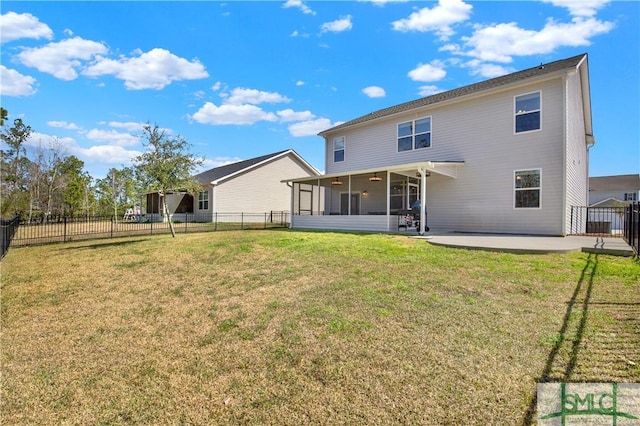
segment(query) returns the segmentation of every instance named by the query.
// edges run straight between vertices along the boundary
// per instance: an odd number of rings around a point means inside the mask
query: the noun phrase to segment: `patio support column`
[[[426,186],[427,176],[427,170],[421,166],[417,169],[421,176],[421,193],[420,200],[421,198],[420,209],[420,226],[419,235],[424,235],[425,231],[426,221],[426,216],[425,212],[426,208],[426,190],[427,184]]]
[[[351,216],[351,211],[352,213],[351,206],[351,175],[348,175],[348,216]]]
[[[296,184],[295,182],[291,182],[290,190],[290,215],[291,215],[290,219],[290,223],[289,227],[293,226],[292,225],[293,220],[293,216],[295,212],[295,192]],[[289,183],[287,183],[287,186],[289,186]]]
[[[320,215],[321,209],[321,180],[322,179],[318,178],[317,183],[318,192],[317,195],[317,215]]]
[[[386,172],[386,207],[387,227],[387,231],[390,231],[390,200],[391,178],[391,173],[388,169]]]

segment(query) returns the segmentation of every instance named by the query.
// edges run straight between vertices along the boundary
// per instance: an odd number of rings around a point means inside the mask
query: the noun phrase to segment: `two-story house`
[[[638,202],[640,193],[640,175],[636,174],[630,174],[628,175],[598,176],[589,178],[589,205],[605,207],[616,206],[626,203]]]
[[[397,232],[408,210],[419,204],[415,219],[421,219],[417,230],[421,235],[428,229],[476,232],[566,235],[569,229],[571,206],[588,204],[588,148],[594,144],[591,113],[588,62],[586,53],[376,111],[338,125],[320,133],[325,142],[325,175],[288,180],[292,187],[292,228],[380,231]]]

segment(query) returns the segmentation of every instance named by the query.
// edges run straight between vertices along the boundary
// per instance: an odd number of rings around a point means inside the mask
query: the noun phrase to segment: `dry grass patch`
[[[177,239],[161,236],[12,249],[2,262],[2,396],[0,406],[4,424],[223,424],[227,423],[276,424],[514,424],[530,421],[536,381],[640,381],[640,266],[629,259],[584,254],[533,256],[447,249],[399,236],[301,232],[278,230],[179,235]]]

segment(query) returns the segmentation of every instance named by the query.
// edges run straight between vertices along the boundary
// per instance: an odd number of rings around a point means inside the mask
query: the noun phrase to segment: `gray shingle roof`
[[[194,176],[194,178],[198,180],[199,183],[204,184],[219,180],[230,175],[282,154],[291,150],[285,150],[274,153],[226,165],[214,168],[203,172]]]
[[[628,175],[617,175],[611,176],[589,177],[589,189],[592,191],[640,191],[640,175],[636,174],[632,174]]]
[[[362,123],[418,108],[434,104],[459,97],[476,93],[519,82],[529,78],[536,77],[556,72],[562,70],[574,68],[587,56],[587,53],[556,61],[488,80],[483,81],[448,91],[404,103],[376,111],[346,122],[323,131],[317,135],[322,136],[328,133]]]

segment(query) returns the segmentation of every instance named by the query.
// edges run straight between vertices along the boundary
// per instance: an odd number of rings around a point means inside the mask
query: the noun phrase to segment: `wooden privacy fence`
[[[133,215],[124,219],[112,216],[92,217],[64,217],[58,218],[54,221],[44,221],[40,223],[23,223],[18,229],[13,238],[12,247],[105,238],[110,238],[141,235],[150,235],[171,233],[169,223],[160,215]],[[289,226],[289,213],[284,211],[272,211],[263,213],[216,213],[207,215],[187,213],[175,214],[171,216],[175,232],[178,233],[277,228],[285,228]]]

